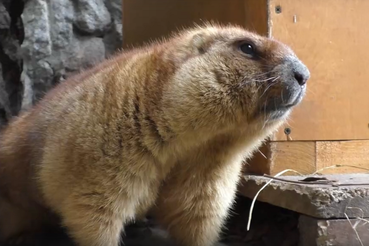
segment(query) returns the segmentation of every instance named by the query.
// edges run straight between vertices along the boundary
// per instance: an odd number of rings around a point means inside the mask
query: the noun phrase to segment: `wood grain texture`
[[[308,83],[308,90],[306,98],[302,103],[293,113],[289,125],[292,130],[291,136],[293,140],[330,140],[369,139],[369,99],[368,95],[369,87],[369,70],[367,66],[369,62],[369,49],[367,49],[369,30],[368,24],[369,18],[367,12],[369,8],[369,1],[357,0],[315,0],[311,1],[301,0],[271,0],[272,36],[290,45],[307,65],[311,72],[311,79]],[[285,141],[283,128],[275,135],[275,140]],[[278,15],[275,10],[277,5],[281,6],[282,12]]]
[[[261,34],[267,34],[268,27],[267,22],[267,0],[168,0],[123,0],[123,37],[124,47],[130,47],[133,45],[140,45],[149,41],[166,36],[173,31],[191,26],[195,23],[200,24],[205,21],[212,21],[225,24],[231,23],[240,25]]]
[[[313,173],[316,169],[316,142],[270,142],[271,148],[270,173],[272,176],[286,169],[292,169],[299,172],[303,174],[308,174]],[[294,175],[294,173],[286,173],[286,175]]]
[[[354,140],[352,141],[306,141],[270,142],[268,152],[269,156],[267,161],[258,158],[259,163],[253,163],[254,172],[252,173],[274,175],[286,169],[292,169],[307,175],[322,169],[321,174],[328,174],[362,173],[369,173],[369,140]],[[328,168],[337,165],[347,167],[340,167]],[[284,175],[297,175],[293,173],[287,173]]]
[[[334,141],[330,142],[326,141],[316,143],[316,164],[317,170],[328,167],[336,165],[347,165],[354,166],[367,169],[369,170],[369,141],[365,140],[359,140],[357,141]],[[339,168],[330,168],[323,171],[324,174],[354,173],[358,173],[369,172],[365,170],[348,167],[341,167]]]

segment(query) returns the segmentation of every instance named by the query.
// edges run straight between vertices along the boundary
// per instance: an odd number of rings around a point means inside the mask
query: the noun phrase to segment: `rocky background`
[[[0,0],[0,127],[4,126],[12,116],[16,116],[20,111],[28,108],[40,99],[50,88],[64,80],[72,74],[88,67],[108,57],[118,50],[122,44],[122,0]]]

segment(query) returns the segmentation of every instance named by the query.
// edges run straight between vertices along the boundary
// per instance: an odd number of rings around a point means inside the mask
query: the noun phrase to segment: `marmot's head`
[[[300,103],[306,91],[306,83],[310,76],[309,70],[297,57],[289,47],[282,43],[272,39],[261,36],[238,27],[230,26],[224,27],[208,25],[204,27],[198,27],[179,34],[163,46],[166,47],[164,58],[175,63],[176,70],[166,92],[168,109],[174,117],[172,126],[180,124],[182,127],[205,128],[213,130],[233,125],[241,126],[254,125],[265,126],[284,121],[293,107]]]

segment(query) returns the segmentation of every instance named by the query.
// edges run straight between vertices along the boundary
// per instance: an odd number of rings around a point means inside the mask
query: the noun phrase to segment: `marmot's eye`
[[[255,51],[253,45],[252,45],[248,43],[244,43],[240,45],[240,50],[247,55],[251,57],[254,57],[255,55]]]

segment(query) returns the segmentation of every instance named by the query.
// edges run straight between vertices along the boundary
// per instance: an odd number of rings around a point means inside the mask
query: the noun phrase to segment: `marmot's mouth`
[[[265,106],[260,108],[260,114],[263,115],[269,119],[275,120],[278,119],[285,117],[291,110],[301,102],[303,98],[305,93],[305,89],[301,89],[298,93],[294,93],[289,99],[289,100],[284,101],[283,98],[279,97],[273,97],[268,99],[268,101],[263,105]]]

